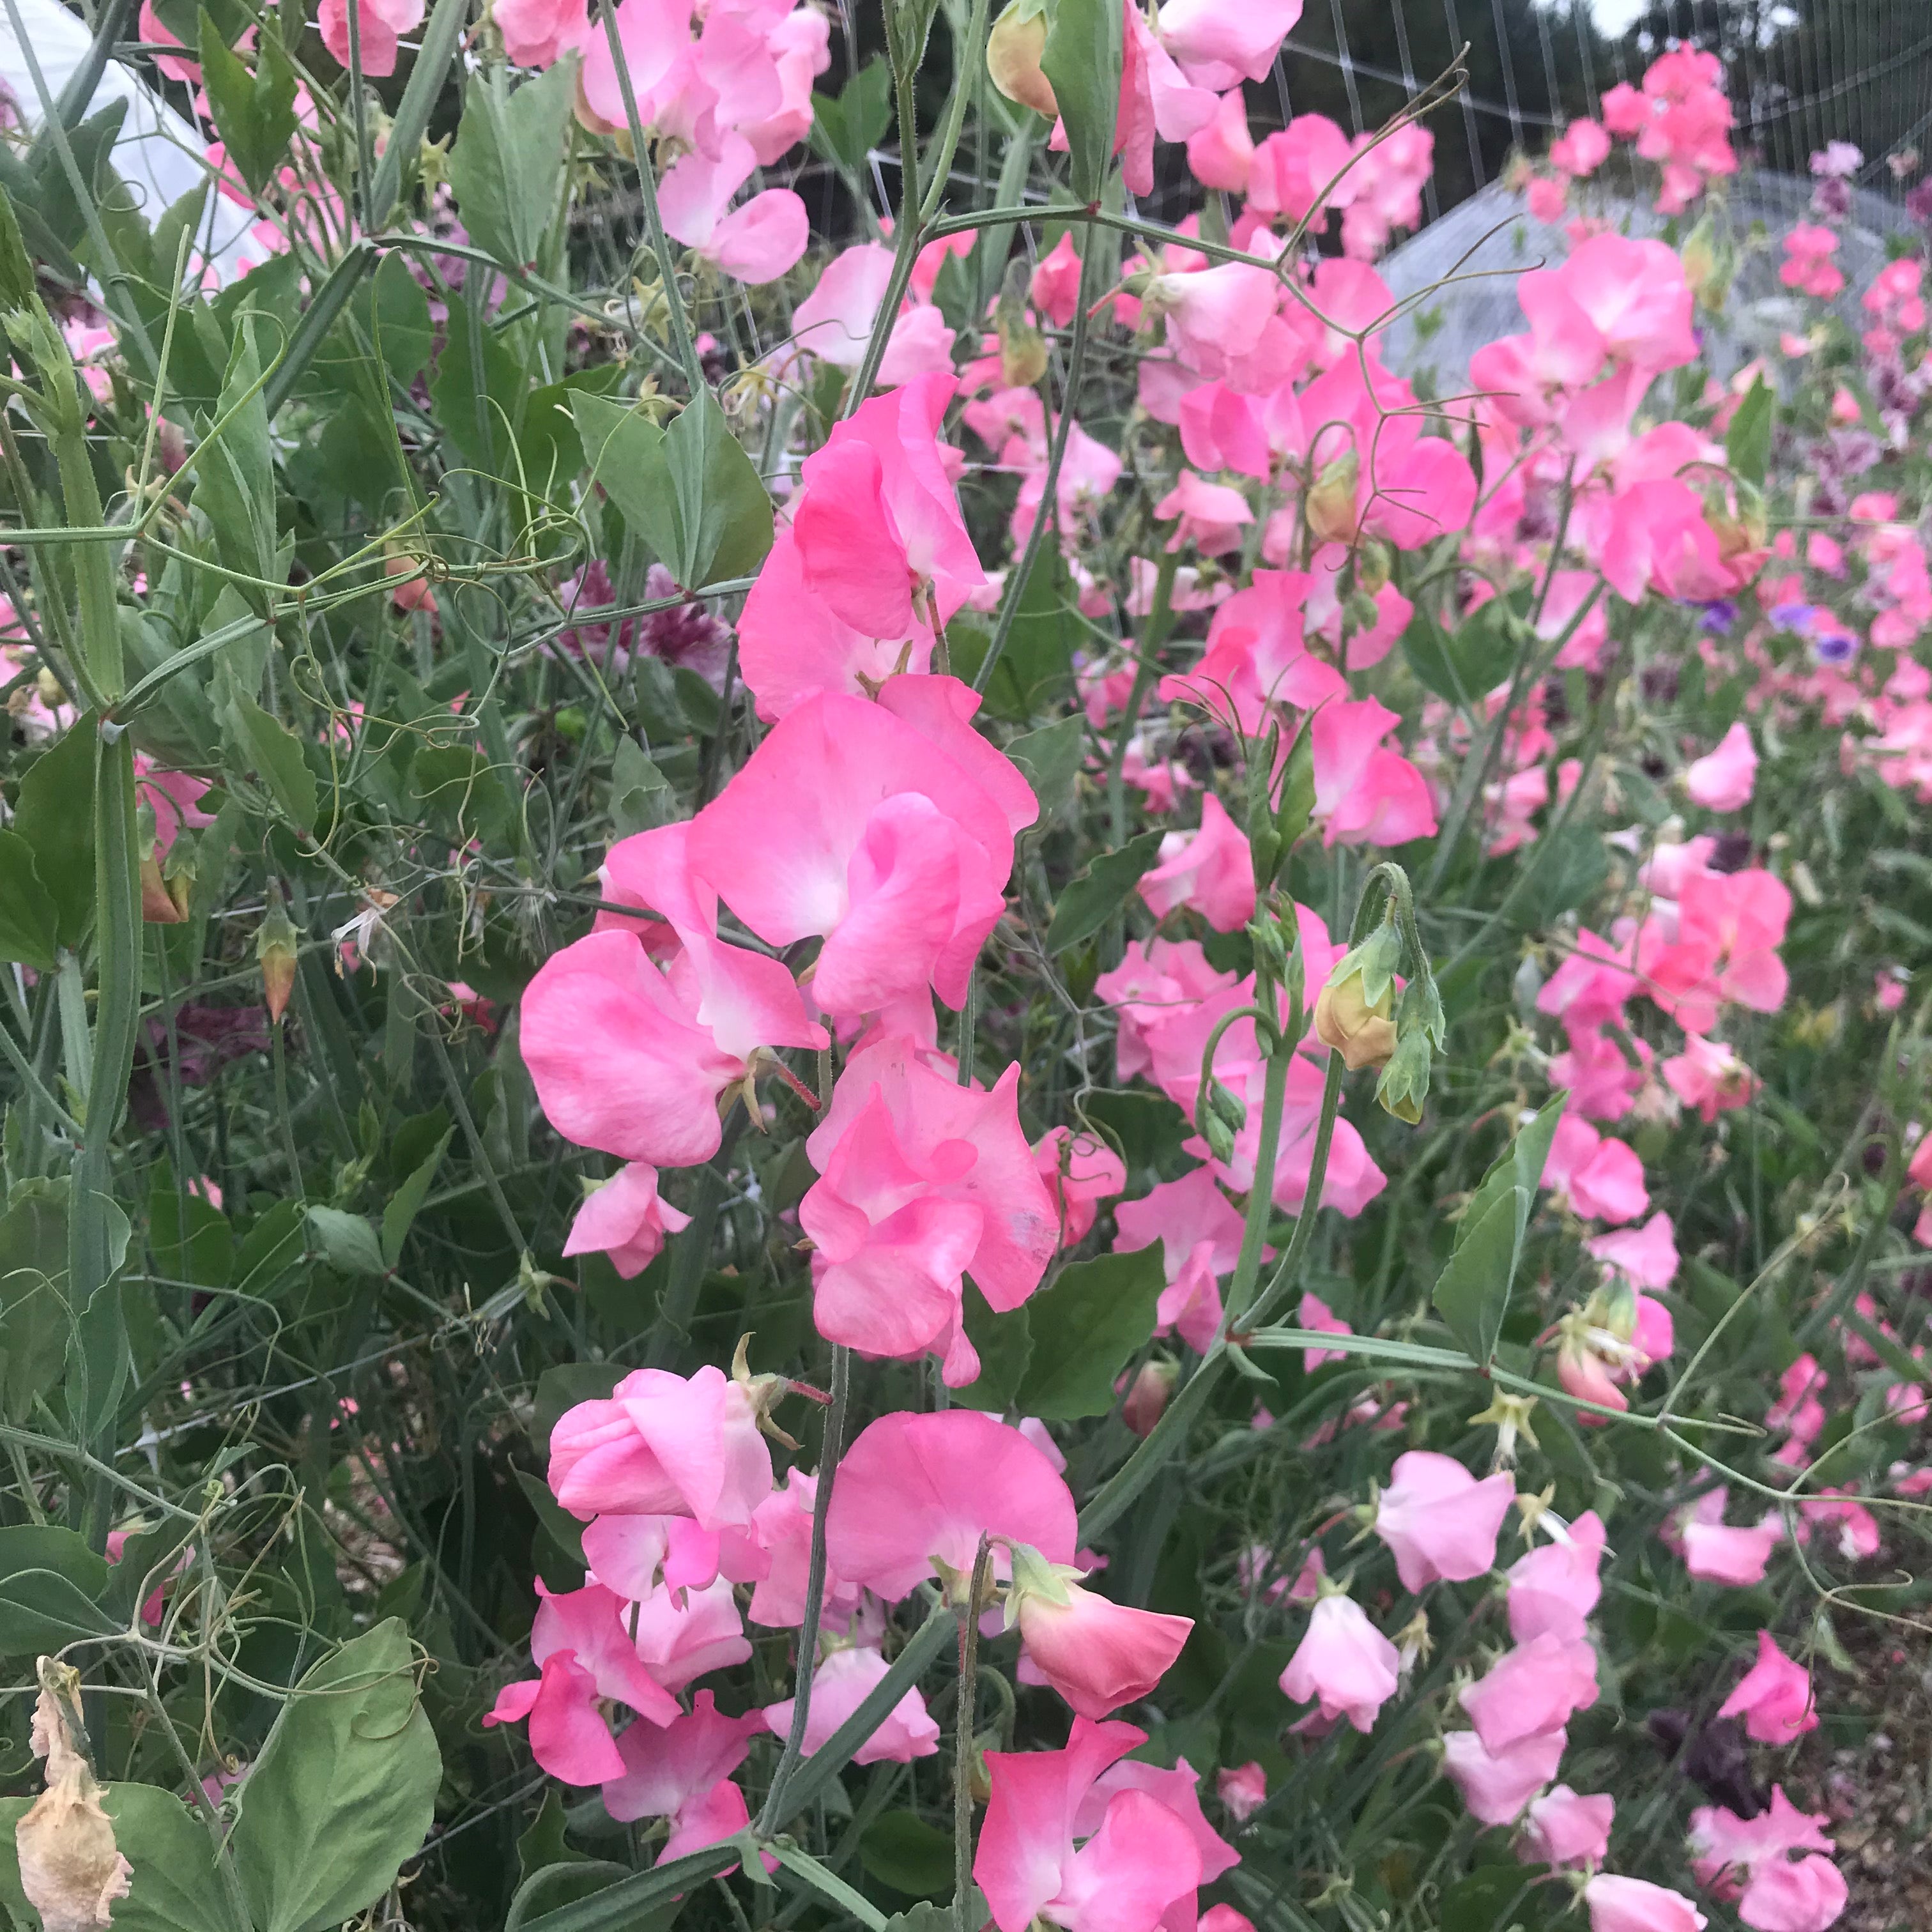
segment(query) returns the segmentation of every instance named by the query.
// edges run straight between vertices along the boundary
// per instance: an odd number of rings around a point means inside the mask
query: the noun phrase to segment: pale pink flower
[[[1605,1545],[1605,1528],[1594,1510],[1577,1517],[1562,1537],[1532,1549],[1508,1570],[1507,1610],[1512,1637],[1520,1645],[1548,1633],[1569,1642],[1583,1638],[1588,1618],[1600,1599],[1599,1566]]]
[[[1708,1922],[1680,1894],[1647,1881],[1601,1873],[1590,1880],[1582,1894],[1590,1914],[1590,1932],[1701,1932]]]
[[[1380,1709],[1400,1686],[1400,1658],[1395,1646],[1370,1623],[1364,1611],[1347,1595],[1337,1592],[1322,1597],[1314,1604],[1306,1633],[1279,1680],[1282,1694],[1297,1704],[1318,1699],[1320,1720],[1328,1724],[1345,1715],[1357,1730],[1365,1734],[1372,1729]]]
[[[625,1822],[659,1816],[670,1821],[670,1837],[656,1860],[659,1864],[733,1836],[749,1821],[745,1800],[730,1778],[746,1756],[751,1738],[764,1729],[760,1714],[754,1712],[734,1719],[718,1712],[711,1690],[697,1692],[692,1711],[662,1727],[634,1724],[616,1742],[622,1771],[602,1784],[604,1807],[612,1817]]]
[[[1238,1823],[1244,1823],[1267,1801],[1267,1774],[1258,1761],[1250,1761],[1241,1766],[1223,1768],[1216,1774],[1216,1791],[1220,1800]]]
[[[1555,1774],[1566,1743],[1565,1732],[1559,1729],[1532,1734],[1492,1755],[1474,1730],[1450,1732],[1443,1737],[1444,1772],[1456,1786],[1471,1814],[1485,1825],[1505,1826],[1514,1823],[1531,1800]]]
[[[1478,1480],[1451,1457],[1430,1451],[1412,1450],[1396,1458],[1390,1482],[1377,1501],[1374,1532],[1394,1552],[1402,1587],[1415,1592],[1438,1580],[1468,1581],[1484,1575],[1494,1564],[1497,1536],[1515,1494],[1514,1479],[1505,1471]]]
[[[1139,893],[1159,918],[1182,906],[1195,910],[1217,932],[1232,932],[1244,926],[1254,916],[1256,898],[1252,860],[1246,836],[1234,823],[1214,794],[1203,793],[1202,824],[1197,830],[1169,832],[1162,838],[1158,863],[1138,882]]]
[[[688,1225],[690,1216],[662,1200],[658,1192],[658,1170],[644,1162],[632,1162],[586,1198],[574,1219],[563,1250],[566,1257],[596,1252],[608,1252],[617,1273],[626,1279],[634,1277],[662,1250],[667,1234],[676,1233]]]
[[[355,3],[359,8],[358,32],[361,68],[364,77],[383,78],[394,73],[399,49],[399,35],[412,32],[423,20],[425,0],[321,0],[316,24],[327,50],[345,68],[350,64],[350,53],[348,6]]]
[[[1685,771],[1686,789],[1694,803],[1718,814],[1736,812],[1751,801],[1758,760],[1748,725],[1741,719],[1732,724],[1714,751],[1693,763]]]
[[[1756,1868],[1736,1907],[1740,1922],[1756,1932],[1825,1932],[1841,1917],[1849,1901],[1848,1886],[1841,1871],[1828,1857],[1815,1854],[1794,1861],[1777,1861]]]
[[[814,1671],[803,1746],[808,1755],[820,1749],[887,1675],[889,1667],[880,1652],[866,1646],[835,1648]],[[853,1762],[862,1765],[886,1760],[904,1763],[936,1753],[940,1730],[916,1688],[909,1689],[854,1754]],[[795,1698],[764,1706],[762,1715],[769,1730],[780,1738],[788,1736],[795,1709]]]
[[[1048,1570],[1052,1587],[1028,1587],[1028,1572],[1035,1566],[1023,1561],[1015,1570],[1016,1612],[1010,1598],[1009,1618],[1016,1618],[1025,1652],[1042,1676],[1082,1717],[1097,1720],[1150,1694],[1178,1656],[1193,1627],[1192,1619],[1118,1605],[1064,1575],[1054,1580]]]
[[[1615,1808],[1615,1800],[1608,1795],[1582,1796],[1560,1784],[1531,1802],[1524,1820],[1520,1852],[1527,1862],[1546,1863],[1558,1867],[1591,1867],[1600,1864],[1606,1855]]]
[[[1593,1705],[1598,1696],[1597,1654],[1586,1639],[1568,1639],[1547,1631],[1505,1653],[1484,1677],[1460,1693],[1459,1702],[1473,1723],[1486,1750],[1497,1754],[1532,1736],[1560,1730],[1575,1711]]]

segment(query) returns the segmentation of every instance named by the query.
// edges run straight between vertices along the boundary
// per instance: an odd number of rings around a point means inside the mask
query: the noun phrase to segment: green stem
[[[976,1676],[980,1606],[990,1574],[990,1539],[982,1534],[972,1570],[967,1596],[958,1610],[959,1666],[956,1698],[953,1805],[955,1880],[954,1914],[956,1932],[977,1932],[970,1911],[974,1854],[972,1778],[976,1700]]]

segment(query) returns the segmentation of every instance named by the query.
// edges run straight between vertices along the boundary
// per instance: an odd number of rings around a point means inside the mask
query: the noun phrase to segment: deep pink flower
[[[1400,718],[1373,698],[1330,703],[1316,713],[1311,724],[1316,818],[1324,824],[1324,844],[1365,842],[1394,847],[1436,832],[1437,825],[1433,800],[1421,775],[1408,760],[1380,742]]]
[[[820,1749],[886,1676],[890,1668],[878,1649],[861,1646],[834,1648],[814,1671],[803,1748],[808,1754]],[[884,1760],[905,1762],[936,1753],[940,1731],[916,1688],[909,1689],[856,1753],[852,1761],[862,1766]],[[761,1715],[770,1731],[782,1738],[788,1736],[795,1709],[795,1699],[788,1699],[765,1707]]]
[[[1241,1766],[1222,1768],[1216,1774],[1216,1794],[1238,1823],[1244,1823],[1267,1801],[1267,1774],[1258,1761],[1250,1761]]]
[[[1139,893],[1159,918],[1184,905],[1198,911],[1216,931],[1230,933],[1244,926],[1254,915],[1256,903],[1253,864],[1247,838],[1212,791],[1203,794],[1202,824],[1197,830],[1169,832],[1162,840],[1159,863],[1139,880]]]
[[[1628,1143],[1601,1136],[1589,1123],[1567,1112],[1553,1136],[1542,1178],[1542,1186],[1567,1196],[1570,1208],[1582,1218],[1618,1224],[1635,1220],[1649,1205],[1640,1160]]]
[[[970,1573],[982,1533],[1030,1545],[1051,1563],[1072,1564],[1076,1555],[1076,1514],[1070,1492],[1051,1460],[1019,1430],[978,1411],[956,1408],[923,1414],[896,1413],[879,1418],[860,1434],[840,1462],[829,1512],[827,1547],[831,1566],[840,1577],[895,1601],[934,1574],[934,1557],[961,1575]],[[1006,1553],[995,1546],[994,1568],[1006,1574]]]
[[[1037,1918],[1071,1932],[1152,1932],[1172,1904],[1192,1894],[1202,1879],[1202,1855],[1186,1822],[1147,1791],[1131,1788],[1115,1792],[1084,1844],[1076,1844],[1076,1819],[1100,1774],[1145,1739],[1145,1733],[1126,1724],[1095,1724],[1076,1716],[1066,1749],[1054,1751],[986,1754],[991,1791],[973,1870],[1000,1932],[1025,1932]]]
[[[552,1594],[538,1579],[536,1587],[540,1601],[532,1634],[532,1654],[541,1676],[506,1685],[483,1720],[486,1726],[529,1719],[531,1748],[540,1766],[568,1784],[596,1784],[621,1775],[624,1766],[597,1703],[601,1700],[624,1703],[656,1728],[668,1724],[680,1714],[675,1700],[646,1666],[630,1642],[622,1616],[625,1606],[614,1592],[597,1583],[567,1593]]]
[[[1396,1691],[1400,1680],[1400,1658],[1395,1646],[1370,1623],[1365,1612],[1347,1595],[1337,1592],[1322,1597],[1314,1605],[1306,1634],[1279,1681],[1282,1694],[1294,1703],[1319,1700],[1319,1719],[1328,1724],[1345,1714],[1357,1730],[1365,1734],[1371,1729],[1382,1705]]]
[[[1565,1732],[1560,1729],[1534,1733],[1492,1755],[1474,1730],[1450,1732],[1444,1736],[1444,1772],[1456,1785],[1471,1814],[1486,1825],[1501,1826],[1513,1824],[1532,1798],[1554,1777],[1566,1743]]]
[[[1701,1932],[1708,1922],[1705,1916],[1679,1893],[1646,1881],[1601,1873],[1590,1880],[1582,1894],[1589,1912],[1591,1932]]]
[[[877,702],[826,692],[808,698],[782,719],[688,832],[691,864],[755,934],[774,946],[824,936],[811,983],[814,998],[826,1012],[855,1017],[932,986],[950,1005],[959,1006],[974,958],[1002,910],[1015,832],[1036,817],[1036,802],[1016,768],[970,728],[978,698],[955,679],[904,676],[888,682]]]
[[[1596,1652],[1588,1641],[1546,1632],[1505,1653],[1479,1681],[1462,1690],[1459,1700],[1488,1751],[1498,1754],[1530,1736],[1561,1729],[1574,1711],[1593,1705],[1598,1694]]]
[[[1167,1280],[1157,1307],[1157,1334],[1178,1332],[1196,1352],[1205,1352],[1218,1330],[1222,1311],[1217,1279],[1232,1272],[1239,1257],[1244,1228],[1243,1219],[1216,1184],[1211,1169],[1202,1166],[1192,1169],[1174,1182],[1158,1182],[1146,1196],[1117,1208],[1114,1252],[1132,1252],[1161,1240]]]
[[[1108,1144],[1090,1134],[1061,1125],[1050,1129],[1034,1149],[1035,1166],[1060,1211],[1061,1246],[1070,1248],[1082,1240],[1093,1227],[1100,1203],[1118,1196],[1126,1185],[1126,1169],[1120,1155]]]
[[[746,1525],[772,1487],[770,1454],[746,1390],[709,1364],[686,1378],[654,1369],[635,1370],[619,1382],[610,1398],[588,1400],[566,1411],[552,1432],[548,1480],[561,1505],[582,1517],[607,1510],[636,1514],[688,1515],[706,1528]]]
[[[1118,1605],[1074,1580],[1078,1573],[1046,1564],[1029,1551],[1016,1562],[1007,1606],[1008,1622],[1017,1622],[1026,1654],[1042,1676],[1082,1717],[1097,1720],[1150,1694],[1179,1654],[1193,1626],[1192,1619]]]
[[[1748,1734],[1759,1742],[1787,1745],[1819,1724],[1809,1672],[1784,1654],[1768,1630],[1760,1630],[1757,1640],[1757,1660],[1727,1698],[1718,1714],[1722,1718],[1743,1715]]]
[[[722,1575],[705,1588],[680,1589],[666,1582],[638,1606],[636,1652],[653,1677],[668,1690],[678,1690],[699,1676],[748,1660],[752,1654],[730,1580]]]
[[[611,1817],[627,1822],[647,1817],[663,1817],[670,1822],[670,1839],[656,1860],[661,1863],[733,1835],[749,1821],[742,1793],[729,1781],[763,1726],[760,1714],[753,1712],[734,1719],[718,1712],[711,1690],[697,1692],[692,1711],[662,1727],[632,1724],[616,1741],[622,1771],[603,1784],[603,1802]]]
[[[1073,231],[1070,226],[1035,268],[1028,288],[1034,305],[1058,328],[1071,326],[1078,304],[1082,265],[1074,244]]]
[[[1432,1452],[1414,1450],[1396,1458],[1390,1484],[1378,1498],[1373,1531],[1394,1553],[1403,1588],[1414,1592],[1438,1580],[1467,1581],[1482,1576],[1493,1566],[1498,1534],[1515,1494],[1514,1481],[1506,1471],[1478,1480],[1451,1457]]]
[[[875,1050],[849,1060],[827,1116],[807,1141],[808,1154],[822,1174],[800,1204],[800,1224],[817,1246],[813,1263],[815,1322],[823,1336],[874,1357],[904,1358],[931,1352],[940,1355],[949,1386],[962,1386],[976,1378],[979,1359],[964,1330],[963,1277],[968,1270],[992,1308],[1006,1312],[1033,1294],[1059,1245],[1059,1217],[1018,1122],[1018,1064],[1010,1066],[990,1094],[963,1086],[911,1058]]]

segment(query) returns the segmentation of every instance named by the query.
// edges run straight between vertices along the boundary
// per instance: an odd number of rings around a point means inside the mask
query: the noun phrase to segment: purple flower
[[[1813,638],[1810,649],[1814,661],[1822,665],[1838,668],[1848,663],[1856,653],[1857,639],[1846,634],[1833,632],[1824,633]]]
[[[595,662],[608,676],[621,676],[628,668],[633,651],[694,670],[716,691],[722,690],[732,634],[730,626],[694,601],[614,622],[579,621],[559,632],[554,646]],[[602,560],[592,560],[576,578],[560,586],[560,594],[567,610],[592,612],[612,606],[616,600],[608,572]],[[640,602],[677,596],[678,586],[666,568],[654,563],[648,571]]]
[[[1733,601],[1718,598],[1706,603],[1701,606],[1700,627],[1707,632],[1721,634],[1732,628],[1736,621],[1737,608]]]

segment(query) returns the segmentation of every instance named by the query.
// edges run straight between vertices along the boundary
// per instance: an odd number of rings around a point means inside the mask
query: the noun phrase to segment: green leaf
[[[485,754],[472,746],[426,746],[417,752],[410,767],[410,786],[433,819],[454,825],[464,836],[493,841],[502,836],[512,821],[512,808],[508,794]]]
[[[0,1528],[0,1654],[28,1658],[57,1651],[80,1639],[110,1634],[116,1627],[98,1604],[108,1583],[108,1566],[80,1535],[67,1528],[42,1524]]]
[[[266,1293],[282,1276],[302,1261],[306,1251],[304,1209],[300,1203],[285,1199],[277,1202],[256,1220],[238,1245],[232,1271],[233,1282],[238,1292],[260,1297]]]
[[[1554,1904],[1547,1865],[1514,1862],[1478,1866],[1446,1887],[1441,1895],[1440,1932],[1532,1932],[1549,1924]]]
[[[310,831],[316,824],[319,809],[316,782],[306,761],[300,741],[278,720],[264,710],[230,676],[224,710],[227,739],[244,769],[253,771],[265,784],[284,815],[299,830]]]
[[[370,1222],[359,1215],[327,1207],[311,1205],[305,1210],[308,1225],[321,1256],[328,1265],[345,1274],[380,1276],[388,1272],[382,1247]]]
[[[1006,747],[1007,755],[1017,765],[1034,790],[1040,806],[1040,825],[1072,812],[1076,782],[1084,760],[1085,742],[1084,718],[1076,714],[1011,740]]]
[[[227,1286],[234,1264],[233,1232],[225,1214],[200,1196],[180,1192],[164,1162],[158,1166],[148,1198],[148,1238],[158,1273],[176,1281],[188,1281],[206,1289]]]
[[[585,1562],[582,1540],[584,1524],[557,1504],[546,1482],[526,1470],[512,1465],[512,1473],[542,1526],[562,1553],[580,1565]]]
[[[1734,476],[1762,489],[1768,470],[1776,418],[1775,393],[1760,374],[1733,415],[1725,437],[1727,464]]]
[[[1568,911],[1587,902],[1604,884],[1609,874],[1608,852],[1601,834],[1588,826],[1571,824],[1520,854],[1516,863],[1532,870],[1510,916],[1511,922],[1530,931],[1547,927]]]
[[[0,1416],[17,1426],[30,1419],[36,1399],[50,1391],[62,1376],[72,1322],[66,1293],[68,1230],[65,1184],[38,1181],[18,1186],[0,1222]]]
[[[1178,1156],[1181,1144],[1194,1131],[1192,1124],[1181,1108],[1165,1096],[1144,1088],[1093,1090],[1085,1095],[1083,1109],[1097,1130],[1104,1128],[1118,1137],[1120,1151],[1131,1173],[1147,1171],[1162,1174],[1166,1163]]]
[[[32,848],[16,831],[0,830],[0,961],[14,961],[40,971],[52,970],[58,938],[58,910],[53,898],[38,878]]]
[[[822,158],[841,165],[852,175],[865,176],[869,154],[884,136],[892,116],[891,74],[884,58],[876,56],[847,82],[836,98],[815,92],[812,98],[814,118],[808,136],[810,147]]]
[[[993,1310],[970,1276],[964,1282],[964,1324],[966,1336],[980,1358],[980,1372],[974,1383],[952,1391],[952,1400],[960,1406],[1003,1412],[1014,1406],[1032,1354],[1030,1324],[1025,1306],[1003,1313]]]
[[[1463,620],[1453,632],[1446,632],[1424,604],[1418,604],[1401,640],[1404,656],[1415,676],[1432,692],[1463,708],[1472,707],[1509,678],[1515,665],[1519,645],[1510,620],[1515,614],[1510,600],[1497,596]]]
[[[254,74],[233,52],[212,15],[204,12],[201,18],[199,50],[203,78],[215,123],[229,160],[234,164],[251,191],[259,195],[281,166],[297,124],[293,108],[296,91],[296,76],[276,32],[262,34]]]
[[[646,474],[646,486],[656,496],[668,541],[654,544],[680,586],[690,590],[755,572],[772,546],[774,524],[770,499],[748,454],[730,434],[722,411],[708,390],[700,390],[665,431],[660,453],[663,486],[658,485],[656,465]]]
[[[512,438],[520,425],[530,393],[523,367],[485,316],[478,320],[478,343],[472,340],[472,311],[460,296],[449,298],[447,330],[429,387],[436,419],[464,464],[488,476],[513,478],[518,471]]]
[[[446,1130],[432,1150],[407,1177],[386,1206],[382,1219],[380,1253],[387,1268],[394,1269],[399,1263],[406,1238],[430,1189],[453,1136],[454,1130]]]
[[[1001,659],[988,685],[988,702],[999,714],[1022,721],[1064,700],[1072,694],[1072,655],[1080,635],[1075,588],[1058,545],[1043,549],[1022,590]]]
[[[38,298],[34,264],[25,246],[10,194],[0,194],[0,314],[26,308]]]
[[[1100,855],[1070,882],[1060,895],[1045,941],[1048,954],[1058,954],[1078,944],[1098,932],[1125,901],[1145,872],[1156,863],[1164,832],[1158,826],[1137,836],[1118,850]]]
[[[427,294],[400,254],[386,255],[362,292],[352,299],[350,311],[369,335],[392,379],[406,388],[428,364],[435,338]]]
[[[604,488],[632,532],[656,551],[664,532],[658,520],[658,496],[644,479],[661,470],[663,430],[643,412],[593,393],[579,391],[571,394],[571,407],[579,431],[591,480]]]
[[[1112,0],[1055,0],[1040,67],[1054,92],[1066,131],[1070,163],[1070,183],[1075,201],[1087,205],[1098,202],[1112,160],[1122,68],[1123,12]]]
[[[567,58],[558,61],[540,76],[508,93],[502,69],[472,80],[466,91],[462,118],[448,164],[448,176],[471,242],[508,267],[522,267],[535,261],[553,222],[560,214],[566,130],[575,100],[578,64]]]
[[[951,1834],[938,1828],[909,1810],[894,1810],[881,1814],[862,1834],[859,1847],[860,1862],[868,1875],[895,1890],[914,1898],[929,1898],[951,1889],[954,1877],[954,1846]]]
[[[1033,1352],[1015,1405],[1022,1412],[1046,1420],[1070,1420],[1108,1413],[1115,1402],[1114,1383],[1129,1361],[1151,1337],[1166,1276],[1161,1244],[1157,1241],[1143,1249],[1105,1256],[1064,1268],[1053,1286],[1027,1304]]]
[[[1484,1369],[1492,1361],[1507,1313],[1526,1234],[1550,1145],[1569,1097],[1561,1093],[1546,1102],[1498,1158],[1470,1200],[1459,1223],[1450,1258],[1433,1289],[1433,1304],[1464,1349]]]
[[[245,311],[238,319],[214,419],[202,418],[193,502],[209,519],[219,559],[230,569],[248,578],[279,583],[286,571],[278,559],[273,456],[252,314]],[[262,593],[250,590],[250,602]],[[218,436],[214,434],[216,422],[222,424]]]
[[[676,808],[664,776],[634,740],[627,735],[620,740],[614,754],[609,806],[614,832],[620,839],[664,824]]]
[[[80,719],[36,761],[22,779],[12,830],[32,850],[36,875],[56,904],[57,943],[68,948],[79,947],[92,920],[94,900],[94,777],[96,735],[92,715]]]
[[[431,1822],[442,1768],[436,1739],[418,1696],[412,1648],[405,1625],[392,1618],[351,1641],[307,1673],[279,1715],[260,1757],[241,1789],[238,1819],[230,1843],[257,1932],[326,1932],[364,1910],[389,1888],[402,1863],[421,1847]]]

